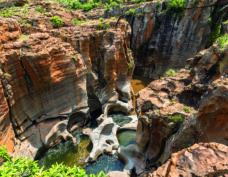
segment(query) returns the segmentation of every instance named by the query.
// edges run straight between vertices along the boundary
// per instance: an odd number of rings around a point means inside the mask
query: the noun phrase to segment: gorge
[[[102,1],[98,6],[93,0],[93,9],[86,10],[87,6],[91,1],[80,1],[81,7],[76,9],[77,1],[35,1],[14,0],[10,1],[0,1],[0,75],[1,79],[0,88],[0,145],[5,145],[12,157],[21,157],[39,161],[38,165],[47,169],[57,162],[70,167],[76,165],[86,169],[87,174],[97,174],[102,170],[111,177],[128,176],[228,176],[228,47],[227,26],[228,14],[226,10],[221,10],[226,4],[220,4],[215,0],[200,1],[196,0],[183,0],[129,1],[110,6],[115,2]],[[125,17],[117,22],[119,15]]]

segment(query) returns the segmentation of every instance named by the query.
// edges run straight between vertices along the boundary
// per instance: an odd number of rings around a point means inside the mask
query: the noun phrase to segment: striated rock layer
[[[126,23],[122,23],[117,29],[96,30],[92,27],[82,29],[74,27],[66,27],[59,29],[42,28],[42,24],[33,26],[19,25],[17,21],[12,19],[5,19],[0,17],[0,44],[1,82],[0,86],[1,110],[1,123],[0,127],[2,130],[0,137],[0,144],[5,144],[9,150],[18,156],[25,156],[33,158],[37,157],[42,151],[62,140],[66,140],[70,138],[76,143],[76,141],[69,133],[79,126],[83,126],[90,119],[90,114],[97,110],[116,111],[122,111],[127,113],[132,109],[132,105],[130,97],[130,82],[133,70],[133,67],[128,67],[129,58],[132,58],[129,49],[130,28]],[[72,18],[82,18],[72,13],[68,12],[66,17],[70,22],[64,20],[64,26],[72,26]],[[46,26],[53,27],[50,21],[51,16],[47,15],[45,22],[50,24]],[[38,21],[43,18],[43,14],[38,15],[34,13],[34,18]],[[30,14],[32,17],[34,5],[29,7]],[[50,8],[50,3],[43,3],[44,7]],[[61,12],[55,11],[55,13],[64,15]],[[6,143],[6,136],[9,140]],[[21,31],[25,33],[21,36]],[[57,10],[62,9],[58,6]],[[109,105],[108,110],[105,108]]]

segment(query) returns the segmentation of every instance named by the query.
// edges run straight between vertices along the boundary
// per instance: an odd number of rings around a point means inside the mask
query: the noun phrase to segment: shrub
[[[169,119],[177,123],[180,122],[184,121],[183,120],[181,115],[174,115],[172,116],[168,116],[168,120]]]
[[[6,148],[4,147],[0,147],[0,155],[1,157],[5,157],[8,161],[4,163],[3,164],[0,168],[0,176],[3,177],[17,177],[15,176],[22,177],[60,177],[64,176],[79,177],[88,177],[88,176],[85,172],[85,170],[75,166],[73,167],[68,167],[62,164],[51,165],[53,166],[47,170],[43,170],[43,168],[39,168],[36,161],[28,160],[30,159],[17,158],[10,160],[9,155]],[[97,175],[92,174],[89,176],[94,177],[105,177],[107,176],[103,173],[105,172],[101,172]]]
[[[46,13],[45,9],[44,9],[40,6],[39,6],[35,8],[35,12],[38,13]]]
[[[184,112],[189,113],[190,113],[190,108],[188,107],[184,107]]]
[[[100,23],[101,22],[104,22],[104,18],[99,18]]]
[[[226,35],[221,36],[218,42],[218,45],[220,49],[224,50],[228,44],[228,34],[224,34]]]
[[[87,20],[79,20],[75,18],[73,18],[72,21],[74,24],[80,26],[81,24],[82,23],[86,21]]]
[[[165,75],[167,76],[171,76],[175,74],[176,73],[175,70],[171,69],[167,70],[169,71],[166,71]]]
[[[116,2],[111,2],[110,5],[110,7],[115,7],[120,5]]]
[[[103,23],[99,23],[95,28],[98,30],[103,30],[111,27],[110,24],[110,22],[108,22],[104,24]]]
[[[62,27],[63,23],[62,19],[56,16],[55,16],[51,18],[51,21],[53,25],[55,28],[59,28]]]
[[[185,7],[185,2],[186,4],[185,0],[172,0],[170,3],[170,0],[168,5],[167,12],[169,14],[170,14],[183,12]]]
[[[126,16],[133,15],[136,13],[136,9],[129,9],[129,10],[125,12],[125,14]]]
[[[90,3],[85,3],[87,4],[82,4],[81,7],[82,10],[83,8],[83,11],[89,11],[93,9],[94,8],[92,4]]]
[[[10,160],[10,154],[9,156],[8,151],[4,146],[0,146],[0,157],[5,160]]]

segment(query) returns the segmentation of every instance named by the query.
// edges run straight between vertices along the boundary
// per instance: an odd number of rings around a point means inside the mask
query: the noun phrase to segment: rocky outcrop
[[[12,137],[12,143],[15,135],[16,147],[9,141],[10,147],[14,152],[16,156],[28,156],[32,158],[36,157],[45,149],[53,145],[62,140],[72,138],[69,133],[79,126],[83,126],[90,119],[90,113],[99,109],[104,111],[108,104],[117,104],[112,111],[116,111],[124,109],[127,114],[132,109],[130,95],[130,82],[133,70],[133,67],[127,67],[131,54],[129,50],[130,27],[125,23],[121,23],[120,27],[115,29],[96,30],[97,23],[89,27],[80,28],[75,26],[67,27],[73,25],[71,19],[79,17],[76,13],[65,13],[72,23],[64,22],[66,27],[59,29],[54,29],[50,21],[52,15],[43,17],[41,13],[34,13],[35,6],[32,5],[28,7],[29,11],[26,15],[34,15],[32,19],[40,19],[45,18],[44,23],[48,24],[52,28],[42,28],[43,24],[30,26],[23,23],[20,26],[16,20],[0,18],[1,32],[1,52],[0,56],[1,66],[1,117],[3,129],[1,139],[2,144],[6,144],[4,138],[6,136]],[[62,9],[58,7],[61,11],[55,11],[56,15],[60,17],[64,14]],[[44,7],[50,8],[49,3],[44,3]],[[125,108],[120,108],[122,104]]]
[[[149,177],[162,176],[172,177],[183,176],[219,176],[224,176],[228,175],[228,158],[227,160],[228,152],[228,147],[224,145],[215,143],[199,143],[201,144],[196,144],[190,148],[184,149],[181,151],[177,153],[172,154],[171,159],[168,160],[165,164],[160,167],[154,172],[148,175]]]
[[[140,116],[139,123],[137,129],[136,143],[143,153],[147,162],[147,167],[151,168],[165,162],[169,157],[171,153],[177,152],[184,148],[199,142],[215,142],[228,145],[227,138],[227,106],[228,101],[227,56],[227,49],[223,51],[219,49],[215,45],[208,49],[200,52],[193,58],[188,60],[191,69],[182,69],[173,75],[165,77],[150,83],[148,87],[140,91],[137,96],[136,107],[137,114]]]

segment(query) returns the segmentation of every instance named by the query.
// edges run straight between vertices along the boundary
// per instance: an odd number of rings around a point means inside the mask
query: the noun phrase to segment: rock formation
[[[79,126],[83,126],[89,119],[91,113],[99,109],[104,111],[107,104],[118,104],[109,110],[114,111],[122,110],[121,104],[125,105],[124,109],[126,113],[132,109],[130,95],[130,84],[133,68],[129,68],[128,64],[131,53],[127,48],[129,47],[130,27],[125,23],[121,23],[120,27],[115,29],[95,30],[97,23],[87,28],[82,29],[74,26],[71,20],[74,18],[85,18],[75,13],[68,11],[63,13],[64,10],[60,7],[55,8],[54,14],[44,16],[43,14],[34,12],[35,5],[40,2],[31,5],[26,9],[30,12],[26,16],[33,16],[32,22],[26,21],[32,25],[18,24],[17,20],[0,18],[1,32],[1,52],[0,56],[1,66],[1,130],[1,142],[6,145],[15,155],[35,157],[45,149],[53,145],[62,139],[71,138],[70,133],[66,134],[66,130],[71,131]],[[52,16],[57,14],[68,20],[64,21],[64,27],[60,29],[54,29],[50,20]],[[42,5],[48,13],[51,7],[49,2],[43,2]],[[6,143],[5,136],[13,140]],[[16,146],[13,148],[14,136],[16,137]],[[21,152],[25,149],[24,154],[19,154],[19,148]]]
[[[165,176],[170,177],[187,176],[185,177],[192,176],[224,176],[228,175],[228,146],[222,145],[223,144],[211,143],[203,143],[199,144],[196,144],[190,148],[184,149],[181,151],[177,153],[172,154],[171,159],[166,162],[165,164],[160,167],[153,173],[148,175],[148,177],[158,177]]]
[[[171,153],[177,152],[184,148],[199,142],[215,142],[228,145],[227,138],[227,122],[226,118],[227,113],[228,94],[227,65],[225,64],[227,61],[227,49],[224,51],[220,50],[214,45],[208,49],[200,52],[193,58],[188,60],[191,69],[182,69],[172,76],[168,76],[155,81],[151,82],[149,86],[138,93],[136,103],[137,113],[140,117],[137,132],[136,144],[144,153],[145,159],[147,159],[147,167],[150,168],[166,161],[169,157]]]

